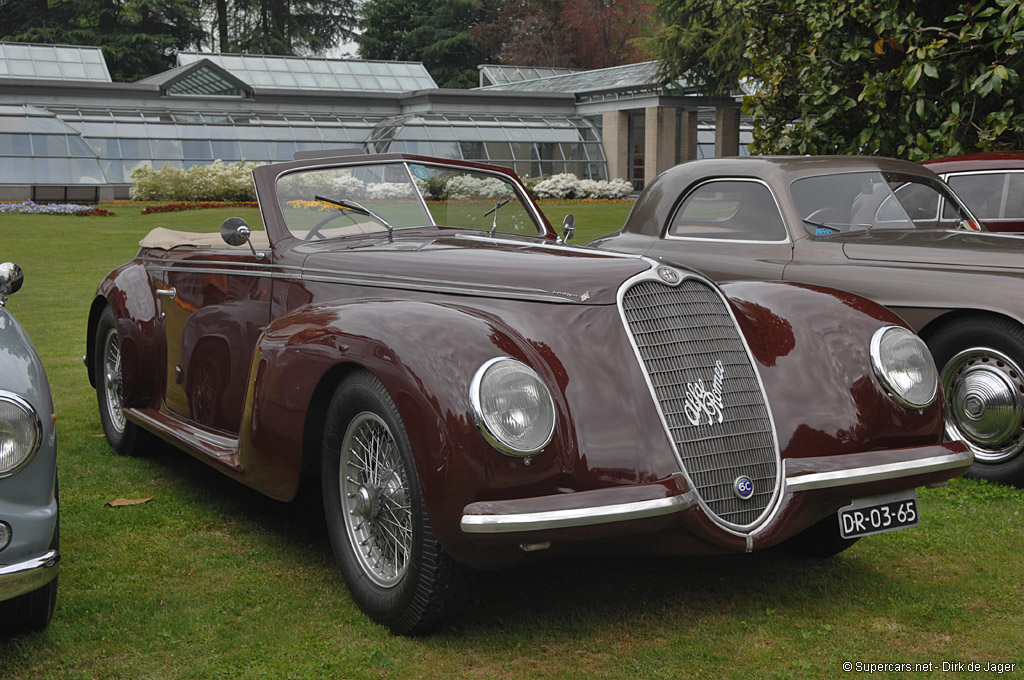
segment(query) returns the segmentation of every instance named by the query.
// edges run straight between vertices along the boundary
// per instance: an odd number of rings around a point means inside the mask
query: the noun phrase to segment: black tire
[[[974,452],[975,462],[967,475],[999,483],[1024,486],[1024,328],[1010,319],[978,314],[961,318],[940,329],[931,336],[928,343],[941,377],[945,402],[947,439],[963,439]]]
[[[337,389],[328,408],[321,456],[322,490],[326,522],[334,554],[353,600],[366,615],[401,635],[426,634],[444,624],[459,607],[464,591],[464,569],[447,555],[435,537],[426,510],[411,447],[398,411],[382,383],[373,375],[362,370],[348,377]]]
[[[782,545],[787,551],[802,557],[821,559],[830,558],[849,548],[859,540],[859,538],[843,538],[840,533],[838,515],[834,514],[821,520],[807,529],[785,541]]]
[[[150,448],[153,442],[147,433],[125,419],[122,399],[121,382],[120,346],[113,313],[107,306],[102,313],[97,324],[94,347],[94,367],[98,407],[102,428],[108,444],[119,454],[127,456],[135,456],[140,455]]]

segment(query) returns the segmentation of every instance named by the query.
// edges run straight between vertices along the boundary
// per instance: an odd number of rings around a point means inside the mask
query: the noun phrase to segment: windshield
[[[435,225],[500,233],[539,235],[545,231],[534,217],[529,200],[522,196],[513,182],[501,175],[459,167],[399,162],[309,168],[282,175],[276,182],[278,199],[288,227],[294,236],[308,240],[330,239],[357,234]]]
[[[791,194],[807,230],[812,235],[827,236],[843,232],[884,229],[944,228],[977,229],[977,223],[955,198],[950,190],[941,182],[925,177],[874,171],[828,175],[801,179],[791,183]],[[945,206],[940,217],[940,205]]]

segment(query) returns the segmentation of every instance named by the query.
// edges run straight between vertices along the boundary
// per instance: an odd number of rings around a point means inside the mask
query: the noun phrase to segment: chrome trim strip
[[[581,245],[570,245],[563,243],[544,242],[538,243],[530,243],[506,238],[482,236],[475,233],[455,233],[453,237],[462,239],[516,246],[527,248],[532,248],[585,253],[592,256],[604,256],[622,259],[644,259],[642,255],[631,253],[624,253],[599,249]],[[524,235],[529,238],[540,238],[528,235]]]
[[[518,288],[513,286],[493,285],[483,287],[478,283],[451,281],[436,281],[412,277],[389,276],[352,272],[336,272],[324,269],[303,269],[299,267],[276,267],[287,271],[275,272],[255,270],[242,270],[203,266],[153,265],[147,264],[147,270],[156,273],[179,273],[214,274],[285,280],[298,280],[325,283],[341,283],[355,285],[484,297],[507,298],[514,295],[517,299],[574,304],[579,301],[571,297],[537,289]]]
[[[661,499],[583,508],[500,515],[463,515],[460,524],[462,531],[466,533],[507,533],[588,526],[656,517],[680,512],[697,504],[691,491],[683,494]]]
[[[18,563],[0,567],[0,601],[6,600],[33,591],[49,582],[58,575],[59,569],[60,556],[58,550],[50,550],[40,556]]]
[[[786,486],[788,492],[798,492],[888,480],[964,467],[964,463],[973,462],[973,454],[969,450],[962,452],[943,455],[912,461],[904,461],[819,473],[815,473],[793,477],[786,477]]]
[[[710,519],[724,530],[738,536],[743,536],[770,522],[781,506],[783,479],[783,465],[773,413],[761,375],[749,346],[746,336],[739,330],[739,325],[728,299],[717,285],[706,277],[694,271],[669,267],[678,271],[680,275],[676,287],[687,279],[696,279],[708,285],[721,298],[741,340],[761,392],[770,425],[776,462],[776,479],[772,497],[767,504],[762,515],[749,525],[739,526],[721,519],[697,493],[695,498]],[[668,266],[654,260],[650,260],[652,268],[626,280],[617,290],[617,306],[624,331],[632,348],[667,439],[676,457],[677,463],[690,488],[696,490],[696,485],[686,469],[680,452],[672,436],[670,428],[640,351],[632,334],[625,315],[623,301],[626,291],[638,282],[647,279],[653,280],[665,285],[669,285],[657,275],[657,268]]]

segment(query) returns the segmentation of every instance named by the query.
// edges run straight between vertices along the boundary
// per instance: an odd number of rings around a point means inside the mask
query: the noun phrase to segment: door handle
[[[156,295],[168,297],[173,300],[176,296],[176,288],[165,289],[157,288],[156,291]]]

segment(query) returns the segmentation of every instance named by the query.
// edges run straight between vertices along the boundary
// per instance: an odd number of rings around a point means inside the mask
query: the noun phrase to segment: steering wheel
[[[843,219],[841,214],[837,209],[830,207],[824,207],[813,212],[804,219],[825,224],[832,227],[834,223],[841,223]]]
[[[334,212],[321,219],[308,231],[304,238],[307,241],[311,240],[315,237],[321,240],[325,238],[320,232],[323,227],[332,221],[340,217],[347,216],[345,212]]]

